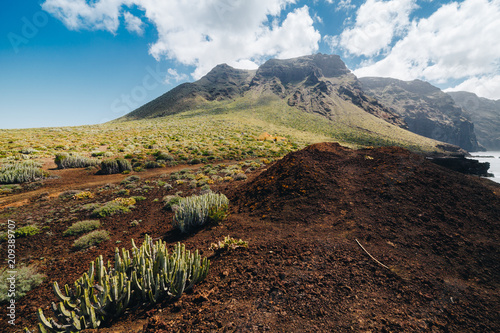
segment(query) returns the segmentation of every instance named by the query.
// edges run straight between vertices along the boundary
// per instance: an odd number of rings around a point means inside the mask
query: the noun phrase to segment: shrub
[[[142,196],[135,196],[131,197],[133,199],[137,202],[143,201],[147,199],[146,197]]]
[[[33,224],[34,225],[29,225],[15,229],[15,237],[18,238],[26,237],[35,235],[41,232],[37,225]]]
[[[212,243],[210,247],[210,249],[215,251],[226,250],[226,251],[233,250],[240,247],[248,247],[248,242],[241,240],[242,239],[237,240],[233,238],[228,235],[228,236],[225,237],[223,241],[219,241],[218,243]]]
[[[95,230],[76,239],[73,244],[73,249],[78,251],[79,250],[85,249],[98,244],[109,239],[110,238],[108,232],[104,230]]]
[[[89,158],[76,155],[70,155],[66,153],[57,153],[54,161],[59,169],[70,168],[83,168],[91,166],[95,166],[98,164],[97,161]]]
[[[69,190],[62,192],[59,196],[59,198],[65,199],[69,198],[73,198],[74,196],[75,195],[81,192],[80,190]]]
[[[96,196],[92,193],[88,191],[83,191],[78,193],[74,195],[73,194],[73,199],[77,200],[84,199],[91,199],[95,197]]]
[[[104,174],[114,174],[121,173],[125,171],[130,171],[132,170],[132,166],[130,162],[128,160],[124,159],[117,159],[113,160],[105,160],[101,162],[101,173]]]
[[[92,209],[92,211],[102,206],[98,203],[90,203],[82,206],[81,205],[81,210],[91,211]]]
[[[238,181],[239,180],[246,180],[248,177],[243,173],[237,173],[233,178]]]
[[[168,195],[163,198],[162,202],[165,203],[163,209],[168,210],[172,210],[172,208],[174,205],[178,205],[181,198],[180,196],[176,195]]]
[[[118,203],[118,204],[126,207],[133,206],[136,202],[135,198],[131,197],[132,198],[124,198],[118,197],[113,200],[112,203]]]
[[[177,210],[175,212],[173,222],[174,227],[179,229],[182,232],[188,232],[206,223],[218,223],[226,217],[229,205],[229,201],[225,195],[209,192],[209,193],[197,196],[192,196],[180,199]]]
[[[42,283],[46,276],[42,274],[38,273],[36,268],[32,266],[22,266],[16,270],[15,283],[15,299],[19,299],[26,295],[26,293],[36,287]],[[0,273],[0,303],[4,303],[10,300],[9,294],[10,284],[10,280],[6,279],[11,277],[11,275],[6,268],[5,270]]]
[[[22,188],[20,185],[16,184],[10,184],[8,185],[1,185],[0,188],[0,194],[4,194],[11,193],[18,190],[21,190]]]
[[[25,162],[10,164],[4,164],[0,169],[0,184],[7,184],[22,183],[34,181],[42,179],[48,177],[49,175],[47,172],[41,169],[41,165],[32,161],[25,161]]]
[[[101,205],[94,209],[91,215],[93,217],[98,217],[96,218],[111,216],[120,213],[126,213],[130,212],[130,207],[132,206],[125,203],[126,202],[116,201],[116,199],[113,201],[108,202],[101,206]],[[132,199],[135,204],[135,201],[133,198],[129,198]],[[122,198],[116,198],[119,199],[124,199]]]
[[[147,161],[145,165],[145,168],[150,169],[155,168],[159,168],[163,166],[158,163],[159,162],[153,161]]]
[[[47,319],[42,310],[38,309],[39,328],[40,332],[73,332],[91,328],[95,329],[119,316],[128,309],[138,304],[157,303],[161,302],[165,299],[179,299],[185,290],[189,290],[207,276],[210,263],[207,258],[202,258],[196,250],[193,254],[178,242],[169,254],[165,243],[160,240],[154,243],[147,234],[141,247],[137,248],[132,240],[132,251],[116,248],[114,266],[109,262],[105,263],[102,255],[92,262],[88,271],[74,283],[73,291],[67,284],[61,290],[55,281],[52,287],[59,301],[52,309],[59,324],[53,319]]]
[[[63,236],[71,236],[91,231],[97,229],[101,226],[101,224],[99,220],[86,220],[78,222],[72,224],[67,230],[63,232]]]
[[[130,224],[133,228],[134,227],[140,224],[141,221],[142,223],[142,220],[132,220],[134,221],[130,222]]]
[[[174,160],[174,158],[170,155],[169,154],[164,152],[159,151],[153,155],[157,157],[156,158],[157,161],[160,160],[168,161],[169,162]]]
[[[126,196],[130,195],[130,190],[126,189],[122,189],[118,191],[117,194],[120,195],[124,195]]]
[[[133,176],[129,176],[122,181],[121,184],[125,184],[138,181],[139,179],[140,181],[140,177],[136,175],[131,175]]]

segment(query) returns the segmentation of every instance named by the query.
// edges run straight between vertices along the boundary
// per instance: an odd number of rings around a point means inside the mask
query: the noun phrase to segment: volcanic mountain
[[[246,70],[236,69],[224,64],[217,66],[205,76],[193,83],[184,83],[123,117],[117,121],[122,121],[171,116],[194,110],[206,113],[230,113],[239,112],[242,118],[256,117],[272,124],[279,124],[303,131],[317,131],[333,140],[356,145],[400,145],[416,150],[436,150],[438,145],[441,149],[457,151],[456,147],[416,135],[407,130],[408,126],[400,115],[379,103],[375,98],[369,96],[362,90],[360,81],[351,73],[339,56],[333,55],[316,54],[292,59],[281,60],[275,59],[268,60],[256,70]]]
[[[403,81],[391,78],[371,77],[359,78],[366,93],[375,98],[393,112],[403,118],[408,125],[409,130],[420,135],[459,146],[467,151],[476,151],[480,149],[477,141],[471,116],[462,108],[456,104],[450,96],[431,84],[420,80],[408,81]]]

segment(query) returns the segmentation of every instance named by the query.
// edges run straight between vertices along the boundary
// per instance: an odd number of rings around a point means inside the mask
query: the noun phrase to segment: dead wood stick
[[[369,257],[373,260],[378,264],[383,267],[389,270],[390,270],[389,267],[383,264],[371,255],[361,244],[356,238],[355,240],[357,243]]]

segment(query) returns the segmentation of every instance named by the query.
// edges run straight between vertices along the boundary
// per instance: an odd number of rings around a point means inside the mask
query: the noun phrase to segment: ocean
[[[498,183],[500,183],[500,151],[492,152],[493,151],[488,151],[486,152],[472,152],[470,158],[473,159],[477,160],[481,162],[488,162],[490,163],[490,167],[488,171],[490,173],[494,174],[494,177],[488,177],[488,179],[490,179]]]

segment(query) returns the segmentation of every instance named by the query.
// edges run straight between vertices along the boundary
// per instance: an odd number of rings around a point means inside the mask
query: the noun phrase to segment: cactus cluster
[[[143,303],[155,303],[166,298],[179,298],[183,292],[204,279],[208,272],[210,261],[206,258],[201,258],[197,250],[193,253],[186,251],[185,246],[177,243],[170,255],[166,247],[166,243],[161,241],[154,242],[147,234],[141,247],[137,248],[132,239],[132,251],[116,248],[114,264],[109,263],[105,264],[101,255],[91,264],[89,270],[75,282],[72,290],[67,284],[62,291],[56,282],[53,283],[53,289],[59,300],[58,304],[52,302],[52,308],[55,318],[46,318],[42,310],[38,308],[39,328],[40,332],[75,332],[89,328],[98,328],[101,324],[119,316],[132,304]]]
[[[196,195],[180,199],[174,215],[173,222],[174,227],[179,229],[182,232],[188,232],[210,221],[219,223],[227,214],[229,204],[229,200],[225,195],[211,192],[205,194],[196,196]]]

